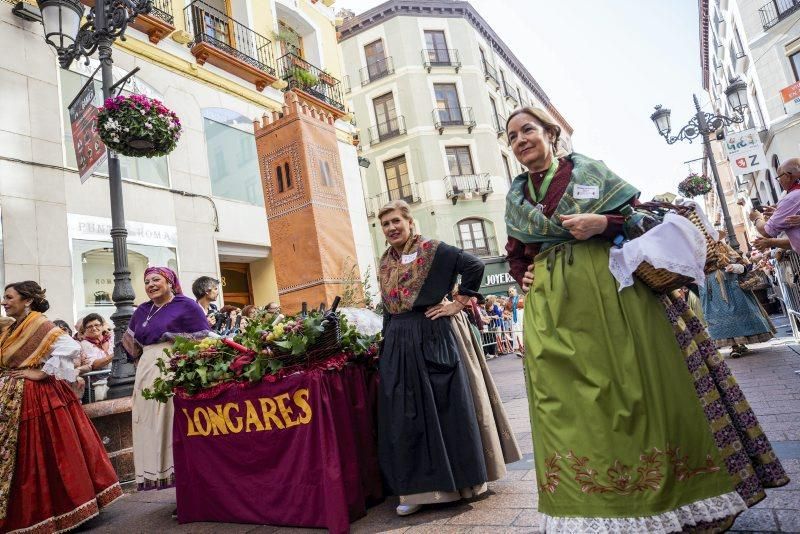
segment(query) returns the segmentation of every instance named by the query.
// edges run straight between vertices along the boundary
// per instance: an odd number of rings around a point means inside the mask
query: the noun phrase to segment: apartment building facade
[[[505,197],[511,180],[523,170],[514,157],[505,135],[505,119],[516,107],[533,106],[547,109],[562,126],[561,151],[571,151],[571,128],[524,65],[467,1],[424,1],[390,0],[368,11],[345,20],[338,29],[344,62],[345,90],[359,128],[360,154],[370,163],[364,172],[367,213],[375,252],[379,255],[387,246],[376,217],[378,210],[390,200],[403,199],[410,204],[419,230],[426,235],[451,243],[483,258],[487,265],[482,291],[487,294],[505,292],[512,283],[503,254],[507,238],[504,221]]]

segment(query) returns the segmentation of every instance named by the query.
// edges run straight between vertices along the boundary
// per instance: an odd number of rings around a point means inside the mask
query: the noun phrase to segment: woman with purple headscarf
[[[160,375],[156,362],[163,354],[164,348],[170,347],[176,335],[191,336],[204,335],[209,327],[203,309],[192,299],[184,296],[175,272],[165,267],[149,267],[144,274],[144,286],[150,301],[139,306],[131,319],[128,330],[123,338],[123,345],[128,353],[137,361],[137,366],[132,401],[134,465],[138,490],[161,489],[174,485],[174,468],[172,452],[172,424],[174,408],[171,400],[165,403],[144,399],[141,394],[143,389],[152,387],[155,379]]]

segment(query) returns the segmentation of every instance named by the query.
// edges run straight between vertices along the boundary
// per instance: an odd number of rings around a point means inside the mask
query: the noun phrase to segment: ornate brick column
[[[329,307],[335,297],[343,293],[346,273],[342,272],[346,261],[356,262],[356,254],[338,148],[333,116],[329,111],[302,100],[292,91],[287,91],[282,115],[276,111],[254,122],[255,135],[280,300],[285,314],[300,311],[302,301],[314,307],[322,303]]]

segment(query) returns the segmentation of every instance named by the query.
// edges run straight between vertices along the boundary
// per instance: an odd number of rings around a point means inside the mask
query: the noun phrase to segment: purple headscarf
[[[154,273],[161,275],[169,282],[172,287],[173,291],[177,296],[183,293],[176,273],[168,267],[148,267],[143,274],[146,279],[148,275]]]

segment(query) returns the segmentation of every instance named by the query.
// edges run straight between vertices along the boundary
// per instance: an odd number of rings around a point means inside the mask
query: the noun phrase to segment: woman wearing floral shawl
[[[783,485],[789,481],[748,404],[704,328],[682,299],[656,295],[640,281],[620,291],[608,267],[611,240],[622,231],[620,207],[634,202],[640,193],[598,161],[573,153],[559,159],[555,154],[561,127],[543,110],[525,107],[512,113],[507,124],[508,140],[518,160],[529,170],[513,180],[506,202],[507,248],[511,273],[527,293],[524,309],[525,378],[528,394],[539,496],[538,510],[544,515],[546,532],[634,532],[719,531],[730,527],[737,514],[765,497],[764,487]]]
[[[137,361],[137,365],[132,402],[134,462],[137,486],[139,490],[168,488],[174,484],[174,468],[172,452],[172,424],[174,408],[171,400],[165,403],[144,399],[141,393],[143,389],[152,387],[154,381],[160,374],[156,363],[163,355],[163,350],[170,347],[176,335],[190,336],[205,335],[208,329],[205,313],[195,300],[184,296],[175,271],[165,267],[149,267],[144,274],[144,286],[150,301],[139,306],[131,319],[128,330],[123,337],[123,345],[128,353]]]

